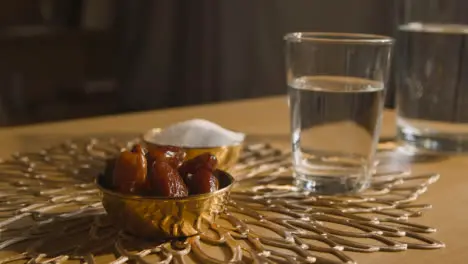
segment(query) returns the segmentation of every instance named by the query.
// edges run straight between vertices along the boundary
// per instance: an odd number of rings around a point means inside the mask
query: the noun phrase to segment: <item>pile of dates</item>
[[[181,148],[173,147],[162,147],[155,150],[146,150],[140,145],[136,145],[129,151],[124,151],[115,159],[108,162],[106,170],[106,174],[109,178],[109,183],[114,191],[126,194],[132,194],[152,196],[177,197],[213,192],[218,190],[219,185],[217,177],[214,175],[217,165],[217,160],[215,156],[209,153],[204,153],[192,159],[184,161],[186,154]]]

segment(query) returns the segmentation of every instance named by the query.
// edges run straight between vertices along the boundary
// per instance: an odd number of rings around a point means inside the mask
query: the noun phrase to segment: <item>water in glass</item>
[[[288,86],[292,132],[292,145],[294,169],[296,184],[305,189],[320,193],[342,193],[361,190],[367,186],[355,186],[369,183],[365,179],[370,177],[374,153],[377,142],[381,119],[381,114],[384,101],[384,86],[382,82],[352,77],[338,76],[306,76],[290,80]]]

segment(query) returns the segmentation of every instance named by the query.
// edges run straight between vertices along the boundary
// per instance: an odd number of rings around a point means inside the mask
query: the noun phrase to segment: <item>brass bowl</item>
[[[185,160],[190,159],[199,155],[203,153],[208,152],[216,156],[218,161],[218,168],[222,170],[228,170],[234,165],[238,162],[241,153],[242,147],[243,142],[239,142],[231,145],[213,147],[209,147],[203,148],[194,147],[176,146],[182,148],[187,154]],[[143,136],[143,140],[146,145],[147,149],[156,149],[160,148],[167,147],[167,145],[161,145],[151,141],[154,136],[161,132],[161,129],[157,128],[147,131]]]
[[[199,233],[203,223],[207,223],[215,221],[217,216],[225,209],[234,180],[232,176],[226,172],[216,169],[215,174],[219,181],[220,189],[215,192],[197,195],[193,195],[181,198],[159,197],[132,195],[121,194],[111,190],[104,174],[98,177],[96,183],[101,192],[103,205],[114,226],[132,235],[143,238],[152,239],[186,237],[195,235]]]

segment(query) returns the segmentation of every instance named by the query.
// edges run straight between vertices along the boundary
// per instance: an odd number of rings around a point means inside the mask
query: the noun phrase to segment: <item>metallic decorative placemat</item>
[[[216,223],[207,223],[203,234],[183,240],[150,242],[141,241],[113,229],[107,220],[99,198],[98,192],[93,183],[94,178],[103,168],[105,158],[115,155],[121,149],[133,144],[135,140],[104,138],[74,140],[33,153],[16,153],[10,159],[0,162],[0,263],[57,263],[73,261],[80,263],[123,263],[127,262],[154,263],[355,263],[345,252],[375,252],[382,251],[395,252],[413,249],[434,249],[444,247],[443,243],[431,238],[427,233],[433,233],[436,229],[408,221],[411,218],[421,216],[423,210],[431,207],[426,204],[413,203],[439,176],[435,174],[412,175],[404,165],[389,163],[383,154],[372,188],[358,196],[315,196],[296,190],[291,184],[289,154],[266,144],[253,144],[246,146],[239,163],[232,171],[233,175],[242,178],[233,191],[229,208]]]

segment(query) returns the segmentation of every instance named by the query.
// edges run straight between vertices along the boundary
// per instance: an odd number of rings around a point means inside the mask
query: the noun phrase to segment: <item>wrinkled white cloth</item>
[[[157,133],[151,141],[155,143],[163,145],[169,145],[189,147],[214,147],[235,144],[242,142],[245,138],[245,134],[232,131],[224,128],[219,125],[204,119],[190,119],[192,120],[183,121],[167,127],[158,134]]]

